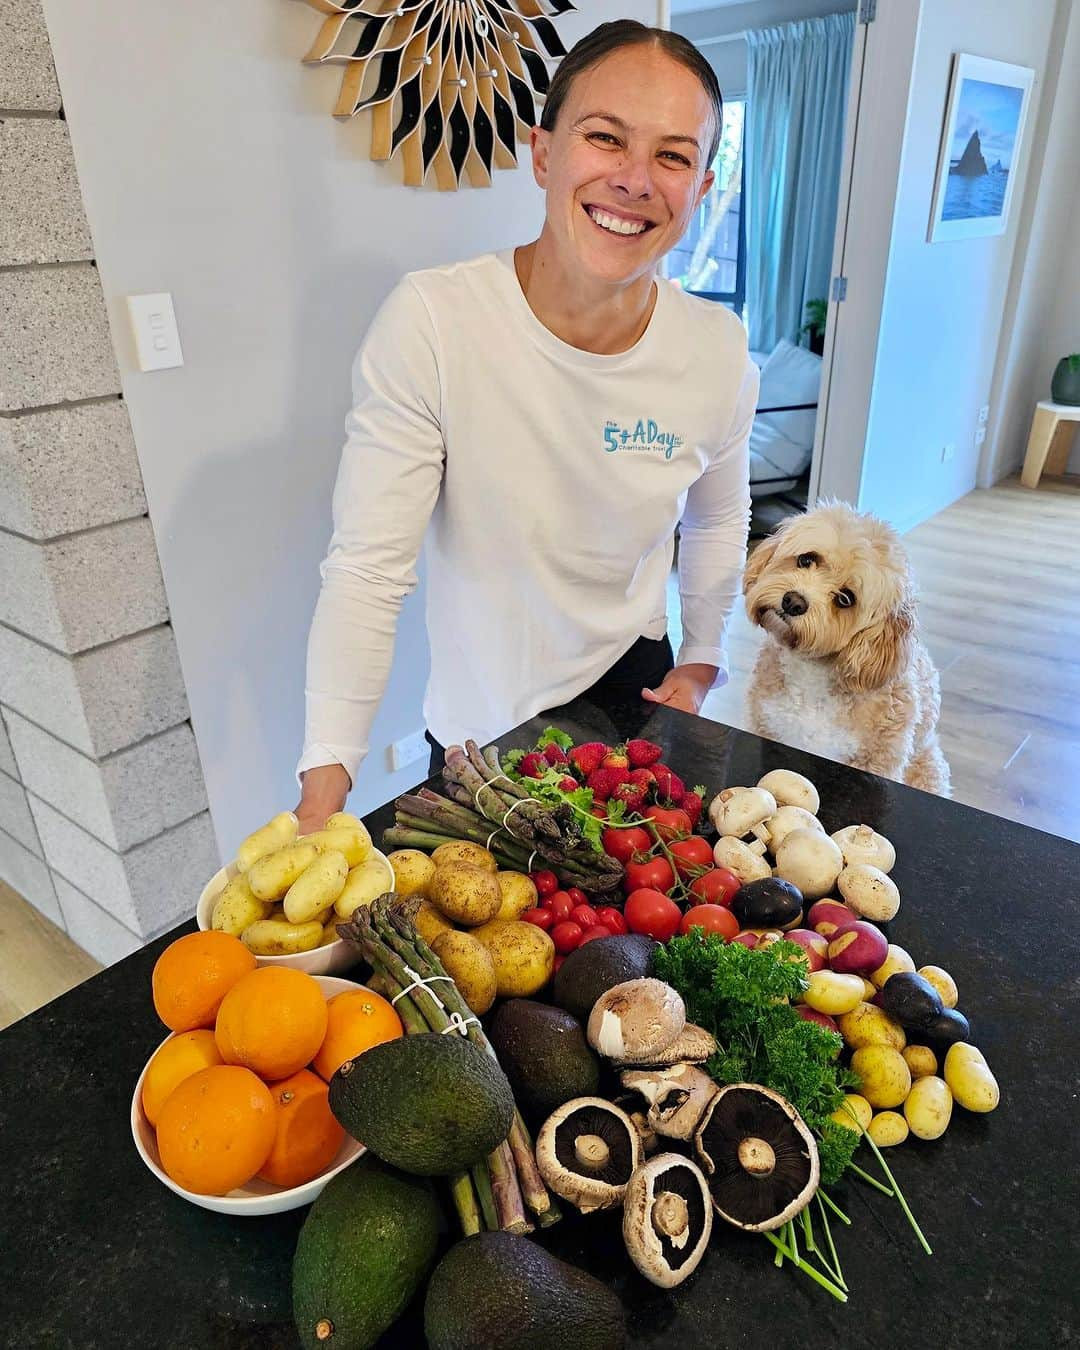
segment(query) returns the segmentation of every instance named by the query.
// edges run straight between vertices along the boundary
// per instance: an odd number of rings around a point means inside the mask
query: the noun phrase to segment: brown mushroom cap
[[[812,1133],[793,1106],[778,1093],[757,1084],[735,1084],[722,1088],[707,1105],[694,1140],[706,1173],[714,1207],[724,1220],[750,1231],[765,1231],[779,1228],[803,1209],[817,1189],[820,1173],[817,1146]]]
[[[707,1183],[699,1168],[690,1160],[673,1152],[656,1155],[634,1172],[624,1196],[623,1234],[628,1253],[639,1271],[659,1287],[670,1288],[682,1283],[699,1265],[708,1244],[712,1229],[712,1210]]]
[[[642,1162],[643,1148],[640,1134],[626,1113],[608,1101],[597,1097],[582,1097],[566,1103],[551,1115],[541,1128],[536,1145],[537,1166],[544,1180],[558,1195],[574,1204],[584,1213],[619,1206],[631,1175]]]
[[[700,1063],[709,1059],[717,1051],[717,1042],[710,1032],[688,1021],[675,1040],[661,1050],[648,1054],[639,1054],[631,1058],[615,1061],[617,1066],[663,1067],[686,1063]]]
[[[662,1068],[624,1071],[621,1075],[622,1084],[640,1094],[648,1104],[647,1121],[655,1131],[667,1137],[687,1140],[692,1139],[706,1107],[719,1088],[709,1076],[691,1064],[680,1064]]]
[[[602,1055],[623,1062],[637,1062],[637,1056],[657,1054],[671,1044],[681,1033],[686,1023],[685,1005],[677,991],[663,981],[648,976],[617,984],[605,992],[595,1003],[588,1018],[587,1033],[589,1044]]]

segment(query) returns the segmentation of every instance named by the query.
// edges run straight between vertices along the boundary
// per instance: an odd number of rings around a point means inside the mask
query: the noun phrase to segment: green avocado
[[[587,1024],[593,1005],[602,994],[617,984],[651,975],[653,954],[658,944],[646,935],[626,934],[587,943],[571,952],[566,958],[555,977],[553,991],[553,1002],[576,1018],[583,1026]]]
[[[385,1162],[415,1175],[443,1175],[462,1171],[481,1161],[507,1137],[511,1126],[515,1106],[509,1082],[494,1058],[474,1043],[455,1032],[413,1034],[377,1045],[339,1067],[328,1086],[331,1111],[348,1132]]]
[[[529,1239],[503,1231],[478,1234],[458,1242],[441,1260],[429,1282],[425,1305],[425,1331],[429,1350],[553,1350],[557,1347],[571,1347],[575,1350],[622,1350],[626,1343],[625,1315],[618,1297],[591,1275],[557,1259]]]
[[[392,1171],[368,1153],[330,1180],[313,1205],[301,1229],[293,1261],[293,1312],[301,1343],[312,1350],[367,1350],[396,1321],[421,1287],[434,1261],[442,1216],[431,1182]]]
[[[523,1112],[532,1117],[544,1118],[559,1106],[577,1097],[596,1095],[599,1082],[599,1060],[589,1046],[581,1025],[573,1016],[559,1008],[527,999],[510,999],[502,1005],[492,1021],[489,1035],[493,1047]]]

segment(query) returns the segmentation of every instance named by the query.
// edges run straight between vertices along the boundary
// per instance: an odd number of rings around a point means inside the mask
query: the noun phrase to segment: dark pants
[[[638,697],[642,688],[657,688],[674,664],[673,651],[667,635],[657,641],[641,636],[622,657],[597,681],[578,697],[590,702],[603,711]],[[433,777],[441,771],[445,762],[445,748],[426,730],[425,736],[430,746],[429,777]]]

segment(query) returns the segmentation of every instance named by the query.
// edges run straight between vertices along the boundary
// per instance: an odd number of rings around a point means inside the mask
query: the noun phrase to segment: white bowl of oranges
[[[374,847],[369,833],[358,818],[343,812],[330,817],[323,830],[298,838],[296,815],[284,811],[251,835],[238,848],[236,858],[212,877],[200,896],[195,916],[200,930],[219,930],[241,939],[262,965],[299,969],[313,975],[332,975],[349,968],[357,960],[355,949],[338,937],[335,926],[349,918],[355,909],[394,888],[394,871],[385,855]]]
[[[363,1145],[347,1135],[328,1108],[328,1082],[339,1065],[377,1044],[404,1034],[392,1004],[364,986],[332,976],[315,976],[287,967],[257,966],[250,950],[236,938],[217,930],[188,934],[169,945],[153,968],[154,1007],[170,1032],[139,1075],[131,1105],[132,1134],[140,1157],[162,1184],[193,1204],[228,1215],[253,1216],[280,1212],[311,1203],[330,1179],[364,1153]]]

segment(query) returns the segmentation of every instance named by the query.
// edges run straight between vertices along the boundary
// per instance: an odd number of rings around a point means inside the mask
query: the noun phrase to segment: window
[[[745,302],[746,249],[743,204],[743,136],[745,100],[725,102],[720,144],[712,166],[715,176],[713,185],[697,210],[685,235],[667,259],[667,275],[684,289],[727,305],[742,318]]]

